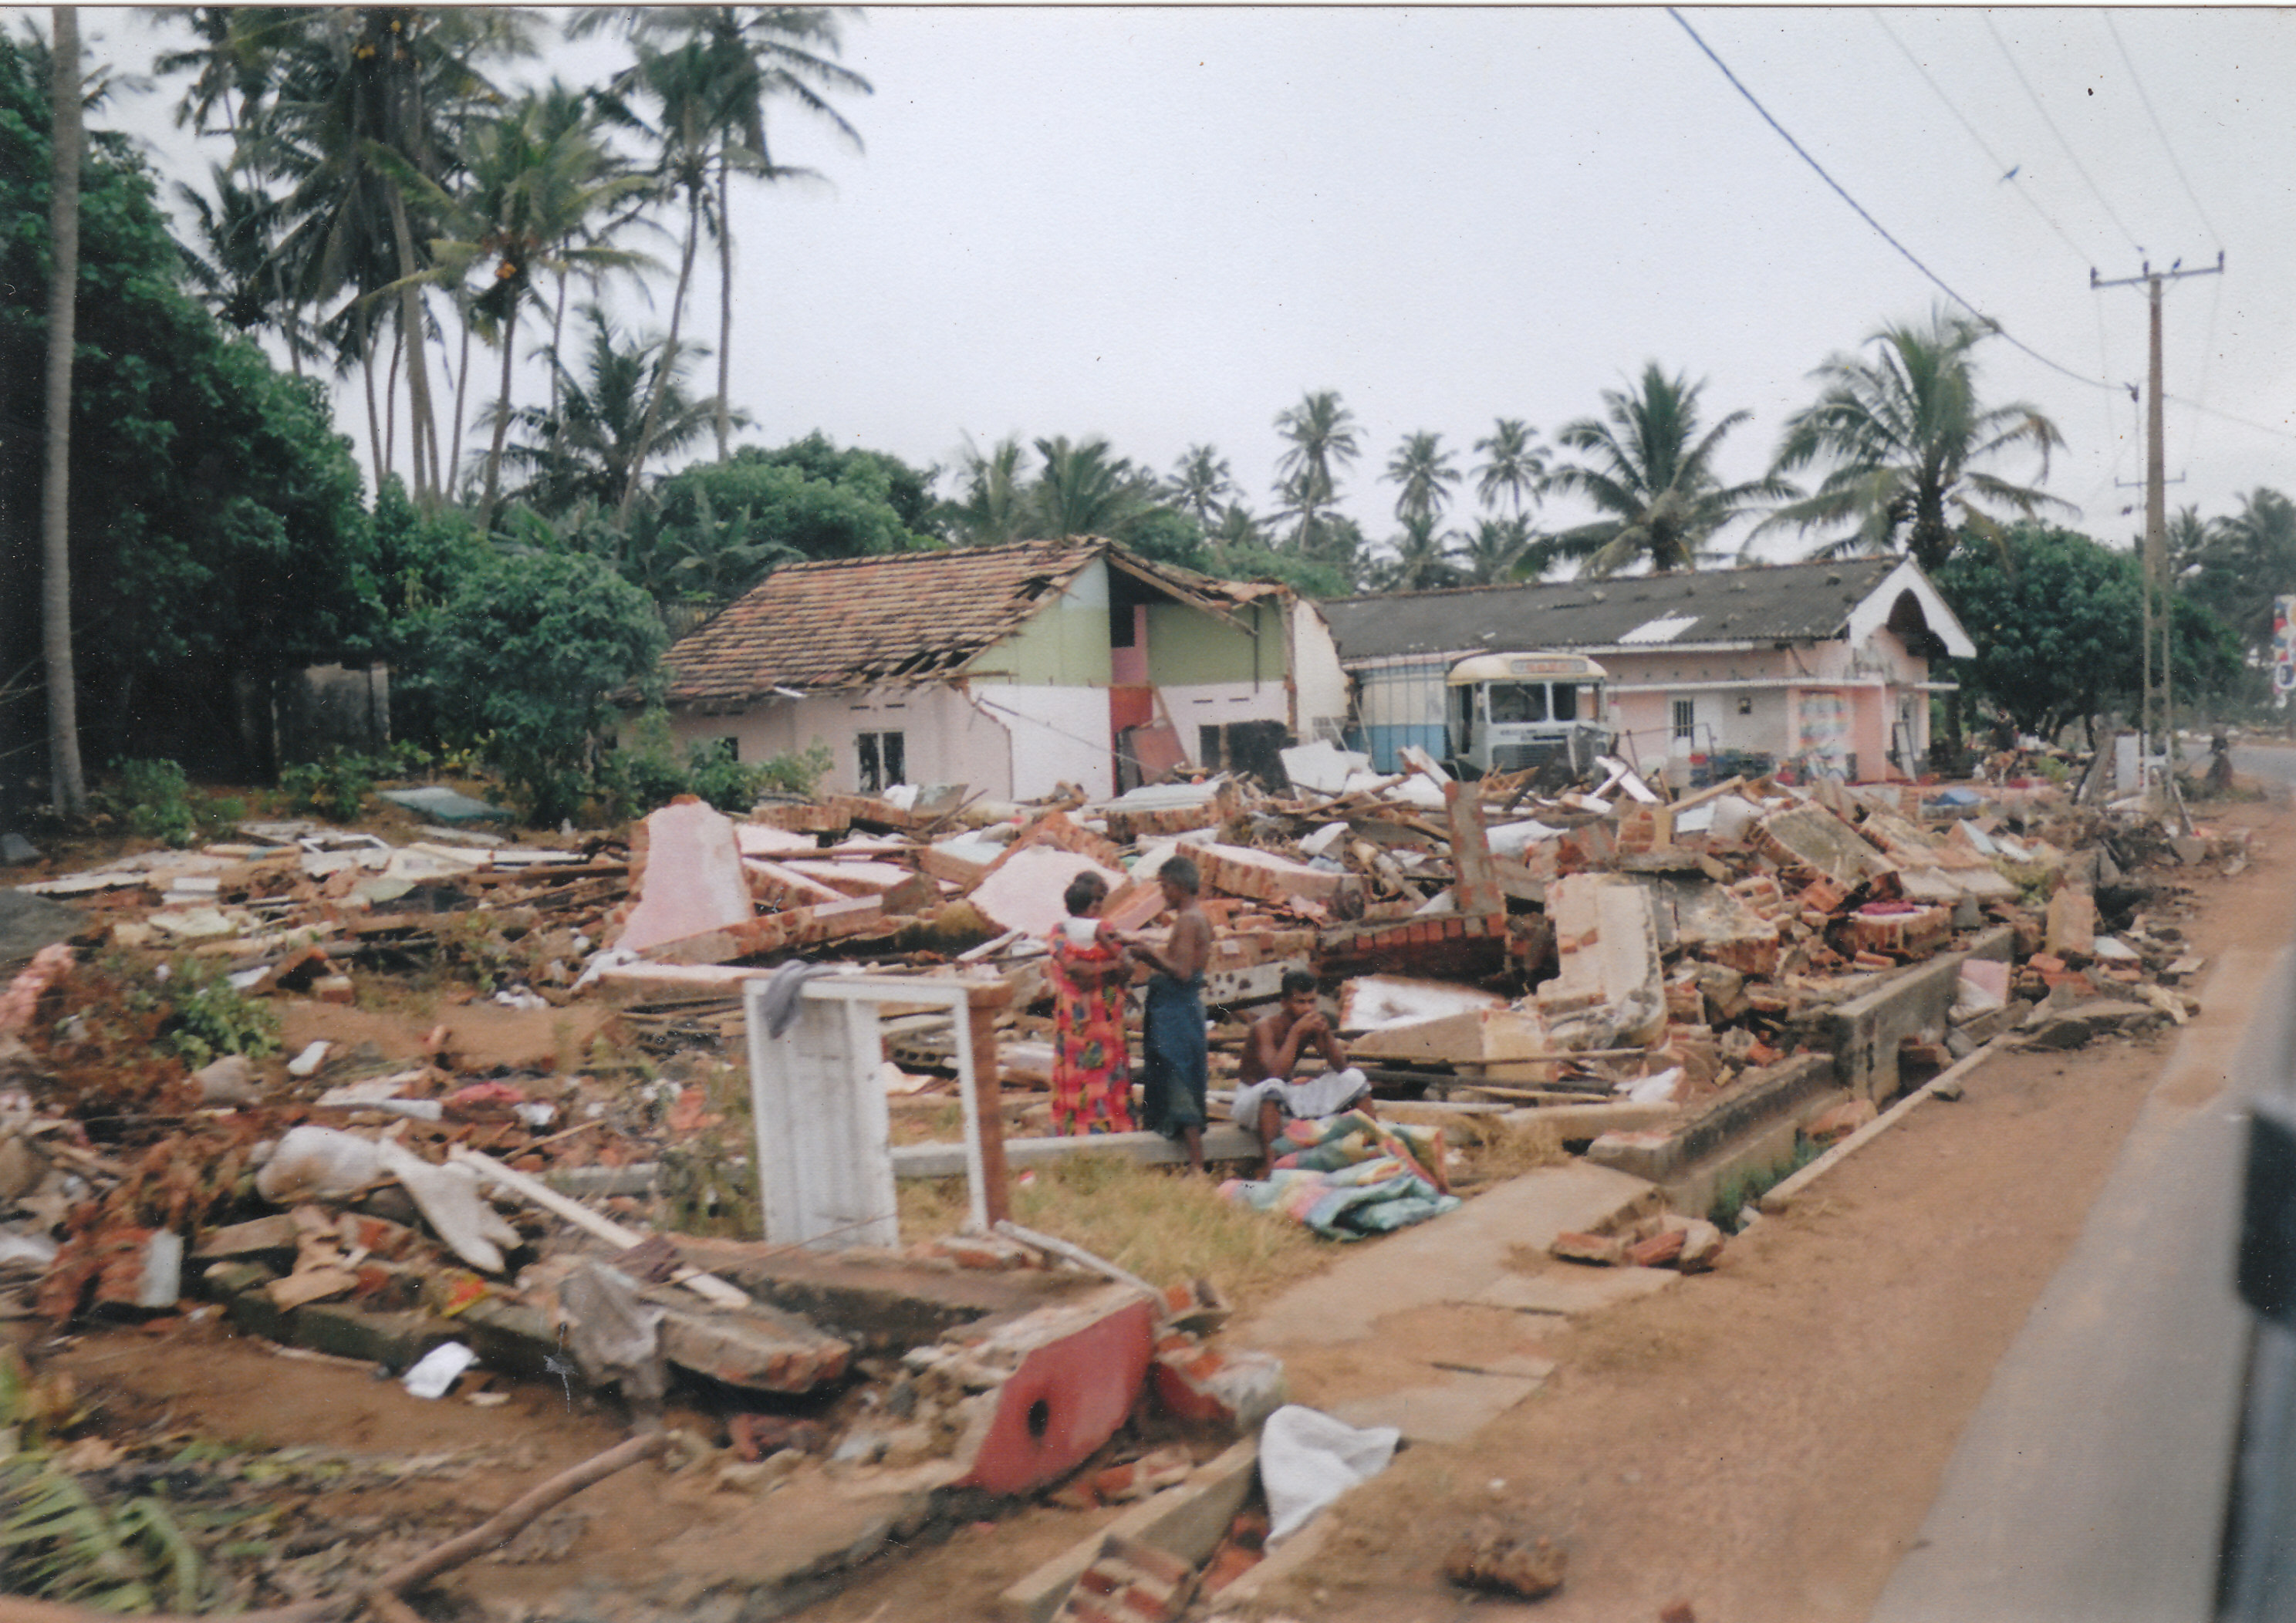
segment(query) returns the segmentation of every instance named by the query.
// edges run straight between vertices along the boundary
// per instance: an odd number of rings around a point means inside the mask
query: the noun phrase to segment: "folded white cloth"
[[[1353,1067],[1301,1080],[1270,1078],[1237,1090],[1231,1111],[1232,1120],[1247,1126],[1256,1123],[1262,1102],[1272,1097],[1287,1119],[1316,1119],[1341,1113],[1370,1093],[1370,1086],[1364,1071]]]

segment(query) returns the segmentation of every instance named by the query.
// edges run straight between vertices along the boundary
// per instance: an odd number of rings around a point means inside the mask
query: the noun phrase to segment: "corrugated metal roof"
[[[1677,646],[1734,642],[1816,641],[1842,634],[1851,612],[1903,561],[1894,557],[1625,578],[1399,593],[1320,602],[1344,662],[1409,656],[1537,649],[1588,649],[1662,642]]]
[[[986,547],[941,549],[787,565],[671,647],[664,660],[670,703],[705,706],[742,703],[779,686],[808,693],[946,680],[1058,597],[1094,560],[1106,554],[1117,570],[1222,619],[1244,594],[1220,581],[1140,558],[1102,538],[1079,537]]]

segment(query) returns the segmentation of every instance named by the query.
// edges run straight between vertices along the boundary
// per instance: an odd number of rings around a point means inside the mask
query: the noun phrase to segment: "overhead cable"
[[[1985,24],[2021,87],[2077,171],[2114,225],[2140,255],[2145,251],[2114,210],[2048,112],[1995,25],[1989,12],[1983,12]]]
[[[1803,160],[1883,240],[1958,305],[2018,350],[2062,375],[2096,389],[2112,389],[2114,384],[2070,369],[2027,345],[1951,287],[1884,227],[1836,181],[1761,103],[1674,6],[1667,11],[1739,93]]]
[[[2130,76],[2131,83],[2153,127],[2172,167],[2202,222],[2208,231],[2214,246],[2222,249],[2222,238],[2207,214],[2177,158],[2167,133],[2144,89],[2134,61],[2121,39],[2111,11],[2104,9],[2102,15]]]
[[[2009,165],[1989,144],[1947,94],[1926,67],[1893,30],[1881,10],[1868,7],[1867,13],[1926,83],[1987,158],[1993,174],[2004,180],[2013,180],[2021,165]],[[2079,247],[2022,184],[2013,184],[2011,190],[2028,204],[2084,266],[2096,264],[2097,256]]]

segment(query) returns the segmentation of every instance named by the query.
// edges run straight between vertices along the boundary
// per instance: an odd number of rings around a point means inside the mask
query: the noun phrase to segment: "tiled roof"
[[[1319,602],[1344,662],[1518,649],[1555,649],[1821,640],[1841,635],[1855,607],[1874,593],[1902,561],[1887,557],[1709,571],[1391,594]]]
[[[670,703],[705,706],[740,704],[779,686],[800,692],[833,691],[939,680],[958,674],[977,655],[1011,634],[1062,592],[1095,558],[1107,554],[1112,565],[1209,612],[1221,614],[1245,592],[1192,572],[1155,565],[1102,539],[1085,537],[992,546],[940,549],[788,565],[677,642],[664,658]]]

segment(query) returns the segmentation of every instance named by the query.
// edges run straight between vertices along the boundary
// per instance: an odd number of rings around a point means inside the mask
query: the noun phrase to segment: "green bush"
[[[728,815],[744,816],[767,793],[810,795],[834,761],[829,747],[817,740],[807,749],[752,764],[738,761],[725,741],[709,741],[691,746],[682,765],[675,756],[675,741],[666,712],[654,709],[634,723],[621,745],[605,757],[598,774],[601,807],[608,822],[619,822],[643,816],[682,794],[693,794]]]
[[[280,774],[281,787],[295,813],[318,815],[334,823],[355,821],[364,810],[378,775],[388,775],[390,764],[343,750],[340,746],[331,749],[321,761],[288,766]]]
[[[180,848],[229,828],[245,815],[243,803],[236,799],[203,798],[194,793],[180,765],[170,758],[121,760],[113,764],[114,784],[97,797],[97,808],[122,820],[134,833]]]
[[[196,1070],[227,1053],[258,1057],[276,1052],[281,1046],[281,1022],[275,1011],[267,1004],[248,997],[233,986],[225,968],[186,956],[173,960],[157,998],[169,1011],[161,1030],[161,1043]]]

